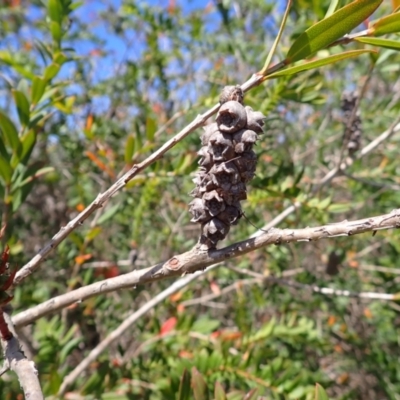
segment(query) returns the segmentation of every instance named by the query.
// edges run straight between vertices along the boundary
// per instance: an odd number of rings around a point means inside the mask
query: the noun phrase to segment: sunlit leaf
[[[357,0],[335,12],[329,17],[317,23],[308,29],[297,38],[289,50],[287,56],[287,62],[290,63],[306,58],[315,53],[319,50],[325,48],[336,40],[342,37],[360,24],[373,13],[383,0]]]
[[[46,67],[46,68],[44,72],[44,79],[46,80],[50,80],[55,77],[58,73],[60,69],[60,65],[55,63],[53,63]]]
[[[21,144],[18,136],[18,132],[15,126],[8,116],[4,112],[0,110],[0,127],[4,140],[13,151],[15,154],[19,154],[21,148]]]
[[[40,101],[42,97],[47,84],[46,80],[40,77],[36,76],[33,78],[32,89],[32,104],[35,105]]]
[[[362,54],[369,53],[375,53],[375,51],[369,50],[354,50],[337,54],[305,63],[279,71],[265,77],[265,79],[270,79],[282,76],[285,76],[295,74],[304,71],[321,67],[327,65],[349,58],[358,56]]]
[[[315,395],[314,399],[317,400],[329,400],[328,396],[327,396],[326,392],[323,387],[319,384],[317,383],[315,387]]]
[[[364,38],[360,38],[354,39],[359,42],[376,46],[395,50],[400,50],[400,41],[391,40],[389,39],[376,38],[362,37]]]
[[[397,12],[384,17],[370,24],[369,28],[372,29],[371,35],[375,36],[379,36],[391,33],[400,32],[400,12]]]
[[[327,11],[324,18],[326,19],[327,18],[331,16],[336,10],[339,4],[339,0],[331,0],[331,2]]]
[[[29,104],[28,100],[25,95],[25,94],[20,91],[13,89],[12,91],[17,108],[18,115],[21,123],[21,125],[26,126],[29,124],[30,111],[29,110]]]
[[[51,20],[56,22],[59,24],[61,23],[63,15],[62,14],[62,5],[61,0],[48,0],[48,14]]]
[[[65,54],[61,52],[58,52],[53,55],[53,60],[55,64],[61,65],[65,63],[68,58]]]
[[[62,30],[61,26],[58,22],[52,21],[50,23],[50,29],[53,39],[58,43],[59,43],[62,37]]]

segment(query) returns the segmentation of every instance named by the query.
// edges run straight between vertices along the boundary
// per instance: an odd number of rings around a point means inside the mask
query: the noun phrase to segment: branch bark
[[[11,337],[7,340],[2,339],[1,342],[5,357],[5,363],[17,376],[24,393],[25,399],[34,400],[44,400],[44,398],[38,377],[38,372],[35,367],[34,362],[27,359],[21,349],[13,327],[10,315],[6,312],[7,306],[0,310],[0,311],[8,328],[12,333]]]
[[[56,297],[41,304],[18,314],[13,319],[13,323],[18,327],[26,325],[47,314],[57,311],[74,303],[80,302],[86,299],[97,295],[152,282],[159,280],[183,275],[205,269],[209,266],[240,256],[269,245],[278,245],[288,243],[307,241],[312,241],[341,236],[350,236],[367,232],[375,232],[384,229],[391,229],[400,227],[400,209],[396,209],[389,214],[352,221],[346,221],[317,227],[298,229],[278,229],[272,228],[267,231],[259,231],[259,235],[223,248],[214,250],[203,250],[196,248],[184,253],[177,255],[166,261],[144,269],[134,271],[120,276],[95,283]]]

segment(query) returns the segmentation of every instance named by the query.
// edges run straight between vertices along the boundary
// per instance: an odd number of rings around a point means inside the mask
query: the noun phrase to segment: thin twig
[[[126,274],[91,284],[68,293],[58,296],[30,309],[24,311],[15,316],[13,321],[16,326],[26,325],[47,314],[97,295],[156,281],[202,270],[214,264],[246,254],[262,247],[305,241],[316,241],[322,239],[343,236],[350,236],[367,232],[375,232],[379,230],[396,228],[400,227],[400,210],[393,210],[391,213],[379,216],[353,221],[345,221],[318,227],[298,229],[272,229],[263,232],[258,236],[233,244],[224,248],[206,251],[195,248],[187,252],[177,255],[166,261],[147,268],[130,272]]]
[[[380,293],[374,292],[353,292],[346,290],[330,288],[304,284],[297,282],[273,277],[269,277],[265,279],[267,280],[285,286],[290,286],[296,288],[310,290],[315,293],[318,293],[326,295],[335,296],[350,297],[363,298],[373,300],[383,300],[387,301],[389,300],[393,301],[399,299],[399,294]]]
[[[387,293],[367,292],[353,292],[346,290],[323,287],[321,287],[314,285],[303,284],[295,281],[277,277],[273,276],[265,276],[261,274],[257,274],[258,276],[258,281],[266,283],[271,282],[276,283],[283,286],[287,286],[294,287],[299,289],[303,289],[310,290],[315,293],[320,293],[320,294],[337,296],[348,297],[364,298],[373,300],[377,300],[394,301],[400,299],[400,293],[392,294]],[[239,273],[251,276],[255,275],[254,271],[245,270],[247,269],[233,268],[230,266],[229,268]]]

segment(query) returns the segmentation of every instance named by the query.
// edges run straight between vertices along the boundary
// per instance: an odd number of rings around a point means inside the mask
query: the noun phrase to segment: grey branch
[[[95,283],[56,297],[16,315],[13,319],[14,324],[19,327],[30,323],[43,316],[97,295],[152,282],[159,280],[183,275],[205,269],[210,266],[248,253],[265,246],[306,241],[312,241],[341,236],[350,236],[367,232],[375,232],[379,230],[396,228],[400,227],[400,210],[397,209],[388,214],[354,221],[347,221],[316,227],[309,227],[301,229],[278,229],[272,228],[267,231],[262,231],[259,235],[220,249],[206,251],[195,248],[156,265]]]
[[[1,340],[2,345],[5,357],[5,366],[15,372],[25,395],[25,399],[34,400],[44,400],[44,398],[38,377],[38,371],[36,370],[34,362],[27,359],[21,349],[12,324],[10,315],[3,309],[4,318],[10,330],[14,336],[9,340]]]

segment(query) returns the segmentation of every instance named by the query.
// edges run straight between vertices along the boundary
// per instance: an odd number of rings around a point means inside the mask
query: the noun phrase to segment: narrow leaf
[[[14,153],[18,154],[21,148],[21,144],[18,136],[18,132],[13,123],[9,118],[4,112],[0,111],[0,128],[5,141],[10,147]]]
[[[323,387],[317,383],[315,387],[315,400],[329,400],[329,399]]]
[[[261,71],[259,72],[264,75],[265,75],[266,72],[270,64],[279,42],[284,30],[291,6],[292,6],[292,0],[289,0],[287,3],[284,15],[277,35],[271,48],[268,54],[267,58],[263,67]]]
[[[215,383],[214,396],[214,400],[226,400],[226,394],[222,386],[219,382],[217,382]]]
[[[178,396],[177,400],[190,400],[191,398],[191,389],[190,382],[191,376],[190,378],[190,373],[185,369],[181,378],[180,383],[179,389]]]
[[[126,141],[125,148],[125,156],[124,154],[125,161],[127,164],[131,162],[134,153],[135,145],[135,139],[133,135],[129,135]]]
[[[146,120],[146,136],[148,140],[148,141],[152,142],[154,138],[154,135],[156,131],[157,127],[155,119],[148,117]]]
[[[191,383],[193,391],[194,399],[197,400],[209,400],[209,396],[208,389],[207,385],[203,377],[198,370],[194,367],[192,369],[192,378]]]
[[[400,42],[398,41],[386,39],[376,38],[369,38],[362,37],[354,39],[359,42],[376,46],[400,51]]]
[[[290,75],[307,70],[318,68],[322,66],[328,65],[345,59],[358,56],[362,54],[369,53],[376,53],[375,51],[369,50],[354,50],[337,54],[321,59],[319,59],[301,64],[272,74],[264,78],[266,79],[270,79],[282,76]]]
[[[65,54],[61,52],[58,52],[53,55],[53,59],[54,63],[61,65],[65,63],[66,62],[68,58]]]
[[[32,91],[32,104],[35,105],[39,102],[42,97],[47,83],[45,79],[44,79],[40,77],[36,76],[33,78]]]
[[[50,29],[53,39],[59,44],[60,41],[62,37],[62,31],[61,26],[58,22],[52,21],[50,23]]]
[[[46,80],[50,80],[55,77],[58,73],[60,69],[60,65],[55,63],[53,63],[46,67],[44,74],[44,79]]]
[[[317,23],[308,29],[295,40],[288,52],[286,62],[291,63],[305,58],[326,47],[349,32],[361,23],[373,13],[383,0],[357,0],[340,9],[327,18]]]
[[[62,5],[60,0],[48,0],[48,14],[51,20],[56,22],[60,24],[62,20]]]
[[[400,32],[400,12],[396,12],[398,13],[391,14],[380,19],[375,22],[371,23],[369,27],[372,31],[371,35],[376,36],[380,36],[386,34]]]
[[[29,124],[29,120],[30,114],[29,108],[30,106],[28,100],[23,92],[13,89],[12,91],[13,93],[14,99],[16,103],[18,115],[21,123],[21,125],[26,126]]]
[[[11,182],[11,178],[13,173],[13,171],[10,165],[7,160],[0,155],[0,175],[3,179],[5,184],[9,184]]]
[[[98,220],[97,223],[99,225],[103,224],[105,222],[113,217],[117,212],[120,207],[120,204],[115,204],[102,214]]]
[[[325,19],[329,17],[334,13],[337,8],[339,4],[339,0],[331,0],[331,2],[327,11],[324,18],[326,18]]]
[[[243,400],[256,400],[258,397],[258,390],[255,388],[253,389],[248,393],[246,395]]]

